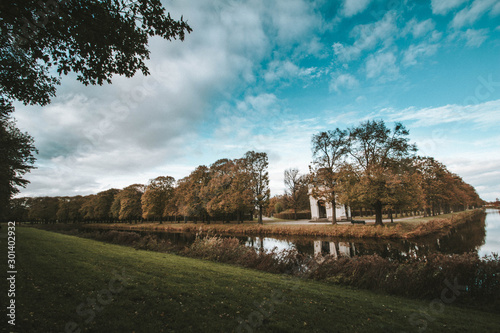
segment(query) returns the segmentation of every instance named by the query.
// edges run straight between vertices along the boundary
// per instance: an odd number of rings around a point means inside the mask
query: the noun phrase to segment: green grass
[[[17,312],[15,332],[64,332],[66,323],[72,322],[85,332],[213,332],[251,331],[239,325],[238,320],[245,321],[252,332],[375,332],[418,331],[417,323],[426,323],[428,332],[438,331],[463,332],[492,332],[500,330],[500,318],[495,314],[453,306],[433,307],[430,301],[419,301],[384,295],[311,281],[295,279],[218,263],[161,253],[151,252],[19,226],[16,231],[16,247],[17,257],[16,306]],[[127,277],[124,283],[112,280],[116,271]],[[100,293],[103,306],[98,301],[93,309],[88,305]],[[105,302],[110,290],[114,292],[112,302]],[[92,313],[96,313],[94,319],[86,323]],[[5,253],[5,243],[2,238],[2,253]],[[1,270],[6,271],[4,259]]]

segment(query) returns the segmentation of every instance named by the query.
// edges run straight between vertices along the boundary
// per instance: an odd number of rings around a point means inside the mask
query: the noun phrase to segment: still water
[[[478,250],[479,256],[489,255],[492,253],[500,254],[500,209],[487,209],[487,213],[485,221],[485,238],[483,243]]]
[[[435,237],[428,237],[410,241],[404,240],[357,239],[293,236],[253,237],[245,236],[237,237],[241,243],[259,250],[269,251],[273,249],[280,250],[295,249],[301,253],[313,255],[318,254],[341,256],[352,256],[377,254],[385,258],[390,258],[396,260],[404,260],[405,258],[422,256],[433,253],[458,254],[469,252],[477,253],[481,257],[495,253],[500,253],[500,211],[496,209],[488,209],[485,218],[467,224],[455,229],[447,235],[439,238]],[[188,233],[175,233],[153,232],[158,236],[180,246],[188,246],[196,239],[195,235]],[[144,234],[149,232],[140,232]]]

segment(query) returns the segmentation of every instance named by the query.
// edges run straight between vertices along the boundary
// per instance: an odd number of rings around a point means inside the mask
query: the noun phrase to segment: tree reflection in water
[[[261,251],[270,251],[274,248],[279,251],[295,249],[300,253],[312,255],[321,255],[345,256],[350,257],[364,255],[376,255],[394,260],[403,261],[408,258],[425,256],[432,253],[459,254],[470,252],[483,256],[492,252],[500,253],[500,244],[498,240],[500,236],[500,215],[497,210],[487,210],[487,215],[453,229],[448,235],[440,237],[428,237],[415,240],[357,239],[323,238],[316,238],[300,236],[278,236],[270,237],[248,236],[237,236],[241,243]],[[196,240],[196,235],[189,233],[173,233],[140,231],[143,235],[152,233],[163,239],[167,239],[181,248],[191,244]]]

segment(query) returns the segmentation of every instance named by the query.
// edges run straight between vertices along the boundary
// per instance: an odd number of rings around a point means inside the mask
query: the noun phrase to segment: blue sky
[[[410,131],[410,138],[420,149],[419,154],[434,157],[475,187],[483,199],[492,200],[500,196],[500,133],[500,0],[383,1],[379,0],[308,1],[300,0],[270,1],[259,0],[237,1],[174,0],[163,3],[175,19],[184,16],[194,30],[184,42],[155,39],[150,41],[151,58],[148,64],[152,75],[147,77],[138,75],[130,79],[115,77],[112,85],[85,87],[78,83],[73,75],[64,78],[51,105],[42,108],[17,105],[15,114],[19,127],[33,135],[39,150],[37,169],[26,177],[32,182],[20,195],[71,195],[95,193],[112,187],[121,188],[134,183],[145,183],[156,176],[169,175],[178,179],[186,176],[198,165],[209,165],[220,158],[240,158],[248,149],[268,152],[272,195],[283,193],[283,171],[294,166],[305,174],[311,161],[310,136],[323,130],[352,127],[367,119],[384,119],[389,125],[400,120]]]

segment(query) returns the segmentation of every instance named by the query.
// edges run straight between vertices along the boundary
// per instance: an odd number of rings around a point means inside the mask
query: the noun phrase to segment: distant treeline
[[[147,185],[133,184],[121,190],[111,189],[93,195],[65,197],[25,197],[11,200],[9,220],[37,222],[105,222],[128,221],[184,221],[188,220],[208,222],[215,220],[220,221],[240,221],[252,219],[255,212],[262,218],[262,210],[269,200],[268,158],[266,153],[250,151],[241,159],[220,159],[209,167],[199,166],[188,176],[177,181],[172,176],[161,176],[151,180]]]

